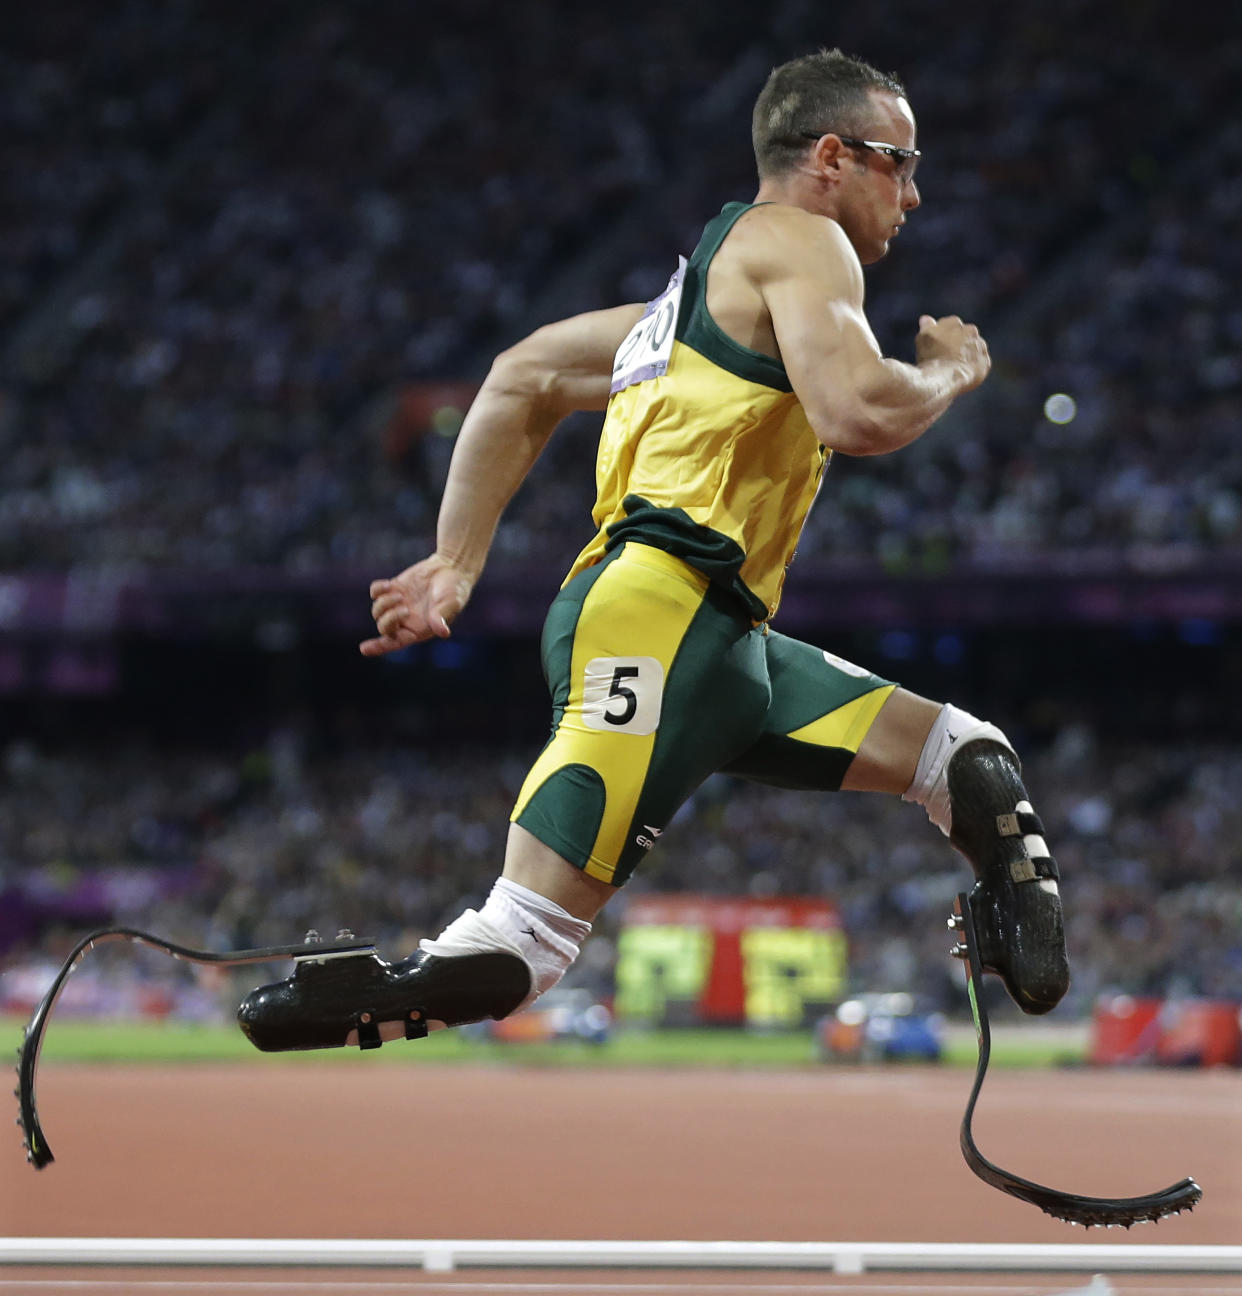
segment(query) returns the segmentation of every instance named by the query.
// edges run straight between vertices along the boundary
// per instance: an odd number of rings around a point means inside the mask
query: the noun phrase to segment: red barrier
[[[1089,1062],[1094,1065],[1136,1064],[1154,1061],[1159,1040],[1159,1015],[1162,1001],[1156,999],[1117,995],[1103,998],[1097,1002],[1093,1018]]]
[[[1157,1051],[1157,1061],[1169,1065],[1198,1066],[1238,1065],[1242,1051],[1242,1031],[1239,1026],[1239,1006],[1234,1003],[1200,1000],[1166,1002],[1161,1013],[1161,1033]]]
[[[1099,999],[1093,1015],[1089,1061],[1095,1065],[1139,1064],[1150,1063],[1186,1066],[1242,1065],[1242,1010],[1236,1002],[1197,999],[1164,1000],[1117,995]]]

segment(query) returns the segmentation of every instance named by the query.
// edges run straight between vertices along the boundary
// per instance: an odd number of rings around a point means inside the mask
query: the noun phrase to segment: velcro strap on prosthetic
[[[1045,830],[1039,817],[1024,801],[1015,811],[996,816],[997,833],[1003,837],[1021,836],[1028,851],[1027,858],[1011,862],[1009,868],[1011,879],[1016,883],[1029,882],[1043,879],[1059,881],[1059,871],[1055,861],[1048,852],[1044,837]]]
[[[382,1043],[379,1026],[370,1013],[361,1013],[358,1018],[356,1024],[359,1049],[373,1049],[381,1047]]]
[[[1045,831],[1039,816],[1032,811],[1018,811],[997,816],[997,827],[1001,836],[1034,835],[1045,837]]]
[[[1026,882],[1046,879],[1055,881],[1059,881],[1059,871],[1052,856],[1028,858],[1012,862],[1009,866],[1010,878],[1016,883]]]

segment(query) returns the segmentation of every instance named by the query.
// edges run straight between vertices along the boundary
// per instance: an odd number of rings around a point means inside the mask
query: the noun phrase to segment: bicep
[[[608,404],[613,362],[617,349],[646,308],[636,304],[582,314],[540,328],[499,357],[496,366],[506,386],[518,388],[535,399],[550,412],[561,416],[576,410],[600,410]]]
[[[792,385],[817,433],[828,442],[830,429],[838,439],[848,436],[848,423],[858,409],[865,405],[868,393],[884,373],[885,359],[864,313],[862,274],[856,259],[831,237],[814,240],[819,246],[805,249],[764,287],[764,295],[783,362]]]
[[[883,363],[883,354],[859,303],[829,295],[821,282],[812,281],[804,283],[791,283],[768,297],[774,329],[783,362],[793,387],[810,414],[826,404],[850,403],[861,395]]]

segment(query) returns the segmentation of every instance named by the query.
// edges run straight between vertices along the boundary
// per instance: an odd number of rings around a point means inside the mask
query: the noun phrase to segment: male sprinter
[[[887,792],[918,803],[975,870],[972,907],[983,962],[1026,1013],[1048,1012],[1069,985],[1057,871],[1005,734],[962,710],[922,699],[839,658],[771,630],[786,570],[831,454],[878,455],[905,447],[989,373],[989,353],[977,329],[955,317],[919,319],[914,365],[883,356],[864,315],[862,266],[879,261],[919,203],[915,120],[900,82],[833,49],[775,68],[755,104],[752,129],[760,183],[754,204],[727,204],[656,301],[583,315],[543,328],[497,358],[460,432],[443,499],[434,554],[370,588],[378,634],[360,647],[372,657],[450,632],[481,574],[498,519],[560,419],[574,409],[607,409],[597,461],[596,535],[578,557],[548,615],[542,643],[555,727],[516,800],[502,874],[481,911],[468,910],[410,957],[391,964],[372,955],[302,963],[288,980],[252,991],[238,1010],[243,1031],[264,1051],[379,1044],[384,1040],[520,1011],[565,975],[601,908],[642,859],[681,805],[714,770],[791,788]]]

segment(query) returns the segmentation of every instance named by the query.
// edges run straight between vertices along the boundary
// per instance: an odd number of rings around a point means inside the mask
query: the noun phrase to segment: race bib
[[[684,257],[679,257],[679,265],[662,294],[649,303],[642,317],[625,338],[615,355],[610,392],[614,394],[630,386],[664,374],[671,355],[682,294],[684,274],[687,263]]]
[[[657,658],[645,656],[596,658],[588,662],[585,669],[582,706],[582,722],[589,729],[643,736],[655,733],[659,724],[664,683],[664,667]]]

